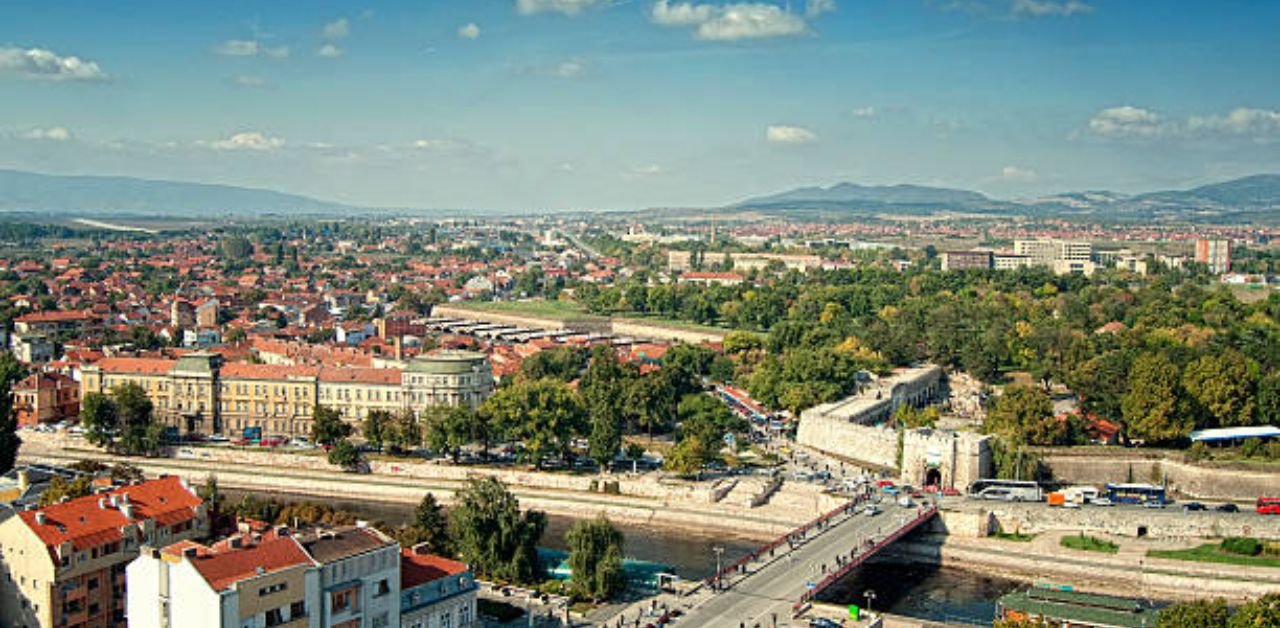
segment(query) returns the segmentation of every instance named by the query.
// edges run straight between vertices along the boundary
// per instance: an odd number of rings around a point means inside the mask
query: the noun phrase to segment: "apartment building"
[[[407,410],[419,413],[431,406],[478,406],[494,392],[494,382],[489,362],[485,354],[465,351],[442,351],[414,358],[402,369],[267,365],[224,363],[219,355],[193,352],[175,360],[144,358],[107,358],[81,368],[81,393],[105,392],[129,382],[142,386],[154,403],[158,419],[187,433],[237,433],[247,427],[261,427],[264,433],[280,435],[308,435],[313,413],[316,403],[336,409],[344,419],[357,424],[376,409],[396,413]]]
[[[309,628],[319,625],[317,614],[319,573],[314,562],[297,540],[283,529],[264,538],[257,539],[236,536],[210,546],[185,540],[159,549],[147,547],[128,567],[127,615],[130,628],[269,628]]]
[[[0,523],[0,617],[14,627],[30,628],[126,626],[126,566],[137,557],[143,545],[164,545],[209,534],[209,520],[204,503],[182,479],[170,476],[103,492],[28,511],[19,512]]]
[[[478,586],[473,575],[466,564],[428,553],[423,545],[402,549],[400,578],[401,586],[401,627],[406,628],[433,628],[447,626],[451,628],[468,628],[479,625],[476,613],[476,603]]]
[[[1195,261],[1207,265],[1211,273],[1218,274],[1229,272],[1231,264],[1231,241],[1224,239],[1209,239],[1201,238],[1196,240],[1195,247]]]
[[[46,335],[50,336],[62,333],[78,337],[98,330],[101,326],[101,319],[90,311],[68,311],[50,310],[24,314],[14,319],[14,331],[19,334]]]
[[[80,385],[72,377],[54,372],[35,372],[12,386],[13,406],[19,426],[28,426],[74,419],[78,416]]]
[[[317,623],[322,628],[386,628],[400,625],[400,547],[397,542],[375,529],[364,527],[350,527],[336,530],[323,530],[298,536],[298,541],[315,563],[319,565]]]
[[[992,269],[992,253],[988,251],[943,251],[941,255],[941,270],[946,271],[973,269]]]

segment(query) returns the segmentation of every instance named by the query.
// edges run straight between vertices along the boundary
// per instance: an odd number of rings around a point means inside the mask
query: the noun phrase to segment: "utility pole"
[[[874,590],[868,589],[863,594],[863,596],[866,600],[866,610],[870,613],[872,609],[872,603],[876,598],[877,596]]]
[[[724,550],[723,546],[713,546],[713,551],[716,556],[716,573],[714,581],[715,585],[714,589],[718,591],[721,587],[722,569],[722,557]]]

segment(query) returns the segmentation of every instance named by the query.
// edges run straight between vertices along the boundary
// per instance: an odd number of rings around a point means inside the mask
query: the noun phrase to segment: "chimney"
[[[119,495],[115,494],[112,494],[108,497],[110,505],[114,508],[119,506]]]
[[[397,336],[393,338],[394,357],[396,361],[401,361],[403,358],[403,353],[402,344],[403,340],[401,336]]]
[[[98,504],[99,508],[104,510],[108,509],[108,502],[107,498],[101,497],[98,500]]]
[[[228,538],[228,544],[230,548],[235,549],[240,549],[242,546],[242,538],[239,534]]]
[[[275,533],[276,537],[287,537],[290,535],[290,531],[288,527],[284,525],[280,525],[275,527]]]
[[[119,509],[121,513],[126,519],[131,520],[133,519],[132,514],[132,506],[126,503],[120,505]]]
[[[19,489],[19,494],[25,494],[30,485],[29,478],[29,472],[25,468],[17,472],[18,485]]]
[[[199,548],[195,546],[187,546],[182,549],[182,557],[190,559],[197,557]]]
[[[44,525],[47,521],[45,513],[42,511],[36,511],[34,517],[36,523],[40,525]]]

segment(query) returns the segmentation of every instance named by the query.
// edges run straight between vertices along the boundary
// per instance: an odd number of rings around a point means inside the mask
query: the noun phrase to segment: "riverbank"
[[[272,452],[240,451],[218,448],[199,448],[200,457],[191,459],[126,457],[109,454],[68,435],[25,434],[19,461],[66,465],[84,458],[109,463],[126,462],[137,466],[149,475],[176,474],[199,484],[212,473],[224,488],[304,496],[320,500],[341,499],[414,505],[429,491],[446,504],[469,478],[492,476],[504,481],[523,506],[566,517],[585,518],[602,514],[617,522],[664,531],[682,530],[705,535],[712,534],[762,542],[780,535],[838,505],[838,499],[822,494],[816,486],[788,483],[762,507],[750,508],[733,500],[711,501],[706,497],[710,484],[661,479],[657,474],[640,475],[618,474],[605,478],[620,483],[620,495],[589,491],[589,486],[601,476],[572,476],[507,469],[465,467],[408,461],[373,461],[374,473],[359,475],[337,471],[320,457]]]
[[[1120,551],[1113,555],[1064,548],[1060,545],[1061,537],[1077,533],[1070,530],[1039,534],[1029,542],[999,539],[994,537],[977,538],[929,533],[909,538],[892,546],[876,559],[881,562],[922,564],[963,570],[1012,580],[1069,585],[1081,591],[1139,598],[1180,601],[1220,597],[1234,603],[1280,591],[1280,568],[1246,567],[1147,557],[1148,550],[1187,546],[1187,542],[1146,540],[1116,537],[1107,538],[1120,545]]]

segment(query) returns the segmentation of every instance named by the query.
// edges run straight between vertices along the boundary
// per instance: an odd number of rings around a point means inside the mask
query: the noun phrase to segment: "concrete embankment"
[[[263,452],[202,448],[195,459],[121,457],[107,454],[77,440],[29,439],[20,452],[20,461],[65,464],[84,459],[135,464],[149,475],[178,474],[200,484],[208,474],[215,474],[221,487],[305,496],[317,498],[416,504],[428,490],[447,502],[468,478],[490,476],[502,479],[525,506],[557,515],[580,518],[603,514],[618,522],[664,530],[685,530],[757,540],[771,539],[834,507],[839,501],[807,485],[790,485],[762,507],[752,508],[731,503],[708,504],[706,483],[660,481],[656,474],[637,476],[582,476],[407,462],[374,461],[374,474],[355,475],[336,471],[319,457]],[[590,491],[591,480],[619,481],[620,495]]]

